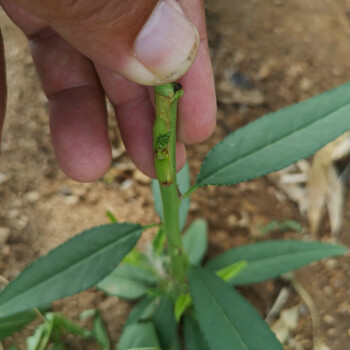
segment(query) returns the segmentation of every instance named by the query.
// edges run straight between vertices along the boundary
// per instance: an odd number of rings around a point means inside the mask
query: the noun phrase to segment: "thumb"
[[[186,17],[179,4],[174,0],[128,0],[73,0],[15,0],[32,13],[42,18],[57,32],[82,53],[94,61],[119,74],[135,82],[146,85],[156,85],[176,80],[184,74],[190,67],[196,55],[199,42],[198,32],[194,26]]]

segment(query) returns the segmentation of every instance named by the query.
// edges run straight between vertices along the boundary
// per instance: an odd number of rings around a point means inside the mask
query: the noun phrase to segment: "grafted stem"
[[[157,176],[160,186],[163,210],[163,221],[165,234],[167,238],[168,249],[171,261],[171,271],[173,275],[178,282],[185,281],[187,265],[180,234],[179,223],[179,210],[181,202],[176,181],[176,131],[177,107],[178,99],[182,96],[183,91],[180,85],[176,83],[171,83],[155,87],[155,120],[153,128],[153,146],[155,165]]]

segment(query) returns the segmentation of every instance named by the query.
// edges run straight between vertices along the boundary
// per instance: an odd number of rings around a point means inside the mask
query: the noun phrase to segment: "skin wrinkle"
[[[34,46],[41,42],[52,38],[53,37],[58,35],[51,27],[45,26],[45,27],[27,36],[29,43],[30,46]]]

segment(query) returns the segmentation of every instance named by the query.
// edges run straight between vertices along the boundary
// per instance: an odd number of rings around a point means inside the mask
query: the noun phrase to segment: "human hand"
[[[203,141],[214,131],[216,112],[215,89],[206,36],[203,0],[180,1],[134,0],[0,0],[0,4],[15,23],[28,37],[32,56],[49,102],[51,135],[54,148],[60,166],[67,175],[78,181],[92,181],[102,176],[111,164],[111,151],[107,133],[107,123],[105,99],[105,93],[114,105],[118,122],[127,152],[138,168],[149,176],[155,177],[152,146],[152,124],[153,120],[152,91],[149,87],[178,79],[186,91],[179,104],[177,167],[181,169],[187,155],[183,144],[191,144]],[[0,43],[0,133],[4,116],[5,88],[3,71],[2,48]]]

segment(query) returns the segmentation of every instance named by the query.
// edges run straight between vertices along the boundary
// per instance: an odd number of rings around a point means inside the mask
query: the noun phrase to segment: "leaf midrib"
[[[47,278],[46,278],[29,289],[27,289],[23,291],[18,294],[13,298],[7,299],[4,303],[0,304],[3,307],[24,295],[29,291],[42,285],[42,284],[55,278],[63,272],[68,272],[73,269],[84,263],[88,259],[92,259],[97,255],[98,255],[108,248],[112,243],[108,243],[105,245],[100,249],[96,251],[92,254],[85,257],[73,265],[69,266],[66,270],[62,268],[59,272],[54,275]],[[130,238],[133,233],[135,234],[142,229],[139,228],[133,232],[132,231],[125,233],[125,236],[124,236],[113,243],[112,244],[118,244]],[[6,315],[6,313],[5,312],[5,316],[1,316],[1,312],[0,314],[0,318],[4,318],[13,314],[11,313]],[[26,309],[19,310],[14,313],[22,312],[20,311],[25,311]],[[27,308],[30,309],[31,307]]]
[[[244,159],[247,158],[253,154],[263,150],[264,149],[274,145],[282,140],[291,136],[293,136],[293,134],[297,133],[301,130],[305,129],[332,116],[334,114],[345,108],[349,107],[350,103],[346,103],[332,112],[321,117],[307,124],[303,125],[303,127],[299,128],[288,134],[276,139],[276,140],[268,144],[254,150],[235,160],[234,161],[224,165],[221,167],[209,173],[204,179],[208,179],[214,175],[212,174],[216,175],[224,170],[229,167],[232,166],[239,161]],[[196,185],[200,186],[204,186],[207,184],[203,184],[203,180]],[[242,129],[237,129],[239,130],[237,131],[245,129],[243,127]],[[248,124],[246,127],[250,126]]]
[[[243,345],[246,350],[249,350],[244,340],[238,331],[231,322],[229,317],[225,311],[216,299],[214,294],[210,288],[209,288],[200,274],[196,272],[197,275],[200,279],[203,285],[205,286],[212,298],[215,303],[219,308],[222,312],[226,321],[228,322],[231,327],[237,335]]]

